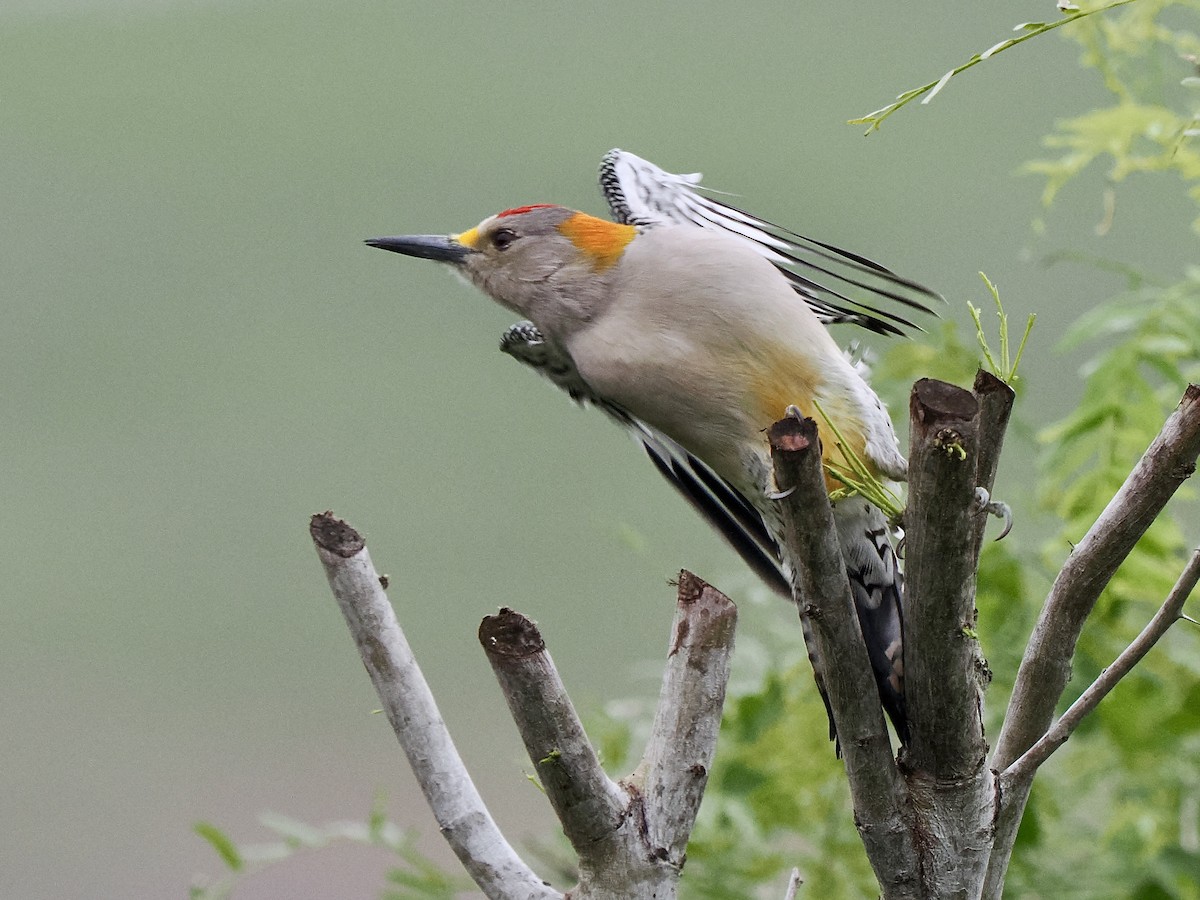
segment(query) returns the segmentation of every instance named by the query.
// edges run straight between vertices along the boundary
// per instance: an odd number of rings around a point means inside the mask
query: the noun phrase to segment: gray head
[[[607,293],[609,273],[638,229],[604,220],[559,206],[535,205],[510,209],[488,218],[475,227],[461,234],[393,236],[368,240],[369,245],[410,256],[450,263],[501,305],[537,323],[546,333],[561,337],[574,326],[590,320]]]

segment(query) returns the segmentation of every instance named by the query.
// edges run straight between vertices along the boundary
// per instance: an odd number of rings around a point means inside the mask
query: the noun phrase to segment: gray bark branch
[[[915,384],[910,398],[911,434],[908,505],[905,514],[905,693],[912,737],[904,757],[905,766],[933,780],[954,782],[975,777],[984,765],[987,750],[982,727],[982,659],[975,630],[975,537],[977,520],[985,515],[975,505],[979,405],[971,393],[944,382],[922,379]]]
[[[652,855],[681,871],[686,855],[686,846],[697,815],[714,758],[730,668],[738,610],[728,598],[686,570],[679,575],[677,610],[672,632],[672,640],[657,709],[643,758],[635,773],[624,784],[646,798],[646,836]]]
[[[1093,526],[1074,549],[1054,581],[1023,657],[991,767],[999,772],[1008,768],[1048,731],[1056,706],[1071,675],[1071,662],[1080,633],[1103,588],[1181,484],[1193,473],[1200,448],[1200,387],[1189,384],[1180,403]],[[1030,779],[1009,783],[998,814],[996,835],[983,896],[989,900],[1000,898],[1011,854],[1032,783]]]
[[[1120,565],[1181,484],[1193,473],[1200,448],[1200,387],[1189,385],[1180,403],[1107,507],[1069,556],[1052,587],[1023,658],[993,762],[996,769],[1005,770],[1045,732],[1053,716],[1054,709],[1070,677],[1070,663],[1082,626],[1102,591]]]
[[[973,393],[979,405],[976,474],[976,485],[983,488],[991,495],[998,470],[1000,457],[1015,398],[1015,392],[1005,383],[990,373],[980,370],[976,376],[973,387]],[[989,516],[981,514],[975,524],[975,555],[976,567]]]
[[[811,419],[785,418],[768,429],[777,486],[787,495],[780,500],[789,560],[793,566],[794,595],[802,616],[809,619],[825,671],[825,683],[844,757],[856,824],[885,898],[920,897],[919,862],[904,801],[904,787],[895,764],[875,682],[864,645],[838,541],[824,477],[816,425]]]
[[[736,609],[730,600],[687,571],[680,574],[676,616],[659,705],[646,751],[636,772],[618,785],[604,773],[534,623],[508,608],[483,620],[478,634],[544,789],[578,857],[580,882],[568,895],[574,900],[672,900],[676,895],[686,849],[714,758],[736,625]],[[327,512],[313,517],[309,529],[332,589],[388,717],[446,840],[483,893],[493,900],[560,900],[564,895],[539,879],[503,838],[460,759],[357,531]]]
[[[1200,580],[1200,548],[1193,551],[1186,566],[1164,602],[1151,620],[1118,657],[1095,680],[1040,739],[1016,761],[1001,773],[1002,790],[1006,792],[1013,786],[1032,779],[1036,771],[1070,736],[1083,720],[1140,661],[1180,618],[1185,603]]]
[[[525,746],[579,861],[580,883],[569,893],[572,899],[675,898],[689,840],[715,753],[736,624],[736,608],[728,598],[687,571],[680,572],[676,614],[660,700],[645,753],[635,773],[617,785],[604,774],[533,622],[509,609],[483,620],[479,638],[490,660]]]
[[[486,896],[495,900],[561,900],[562,895],[538,878],[503,837],[477,791],[457,751],[370,560],[364,541],[354,529],[329,513],[312,516],[310,532],[333,593],[341,609],[365,667],[418,782],[448,844]]]
[[[987,670],[975,637],[974,583],[985,518],[975,503],[975,487],[991,490],[1013,398],[1007,386],[981,373],[972,394],[942,383],[923,380],[914,387],[909,509],[906,516],[905,681],[911,739],[895,762],[834,527],[815,422],[788,417],[768,431],[796,600],[813,633],[844,755],[856,824],[885,898],[1000,897],[1015,836],[1037,770],[1179,617],[1184,601],[1200,579],[1200,549],[1194,553],[1168,598],[1145,629],[1051,728],[1054,710],[1066,684],[1077,638],[1103,587],[1184,479],[1192,474],[1200,447],[1200,388],[1189,386],[1184,399],[1056,578],[1025,654],[992,765],[987,767],[981,710]],[[604,774],[533,622],[508,609],[482,622],[479,635],[546,793],[579,857],[580,883],[568,894],[574,900],[675,897],[689,839],[714,756],[737,613],[726,597],[687,572],[681,574],[669,658],[650,739],[636,772],[617,783]],[[310,528],[319,557],[380,699],[445,837],[489,899],[548,900],[565,896],[541,881],[504,840],[464,769],[357,532],[328,513],[314,517]],[[800,880],[793,874],[787,893],[793,897]]]
[[[497,615],[484,618],[477,633],[540,782],[584,870],[617,853],[617,833],[630,797],[605,775],[534,622],[506,607]]]
[[[971,393],[944,382],[922,379],[914,385],[910,401],[909,499],[905,517],[905,590],[904,655],[905,693],[911,739],[901,757],[918,831],[931,837],[922,845],[922,878],[926,898],[971,896],[983,881],[992,839],[993,776],[986,764],[987,746],[983,732],[983,693],[989,677],[976,634],[975,585],[980,520],[987,515],[975,503],[980,450],[979,403]]]

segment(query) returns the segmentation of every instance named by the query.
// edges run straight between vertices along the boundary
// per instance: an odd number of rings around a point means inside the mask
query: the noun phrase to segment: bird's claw
[[[795,486],[784,490],[767,491],[765,495],[768,500],[775,501],[780,501],[785,499],[791,495],[795,490]],[[802,421],[805,417],[801,410],[795,405],[788,405],[785,410],[784,418],[794,418]]]
[[[504,331],[501,337],[500,348],[502,352],[520,358],[526,359],[536,353],[535,349],[545,344],[544,337],[538,328],[531,321],[522,321],[514,324]]]
[[[595,394],[579,373],[569,355],[550,340],[532,321],[525,320],[513,324],[504,331],[500,340],[500,351],[537,371],[569,395],[575,402],[596,404],[624,423],[628,421],[628,416],[616,406],[605,402]]]
[[[984,487],[976,487],[974,503],[978,511],[1003,519],[1004,526],[1001,532],[994,540],[999,541],[1008,535],[1013,525],[1013,514],[1010,506],[1005,502],[991,499],[989,492]]]

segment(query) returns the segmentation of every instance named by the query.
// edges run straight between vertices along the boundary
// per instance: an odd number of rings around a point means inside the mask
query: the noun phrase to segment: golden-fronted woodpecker
[[[781,526],[765,429],[794,408],[816,417],[818,403],[853,452],[884,482],[905,480],[907,467],[887,412],[856,366],[823,326],[847,321],[881,333],[898,333],[911,323],[899,314],[855,298],[863,293],[922,312],[935,293],[867,259],[795,234],[702,193],[698,175],[673,175],[630,153],[613,150],[601,162],[601,185],[616,222],[559,206],[542,204],[508,209],[459,234],[384,237],[366,241],[373,247],[450,264],[501,305],[525,319],[504,333],[501,349],[537,369],[577,400],[598,407],[638,437],[659,470],[773,588],[791,598],[788,561],[777,540]],[[883,704],[902,742],[908,737],[903,698],[902,579],[883,513],[859,495],[834,501],[834,517],[862,632]],[[806,627],[806,642],[823,698],[823,667]],[[826,440],[825,461],[847,466],[839,447]]]

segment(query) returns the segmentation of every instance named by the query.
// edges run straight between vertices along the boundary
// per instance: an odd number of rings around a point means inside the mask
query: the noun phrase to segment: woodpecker
[[[703,193],[699,175],[674,175],[626,151],[612,150],[602,160],[600,182],[615,222],[556,205],[540,204],[506,209],[461,234],[387,236],[366,241],[372,247],[449,264],[501,305],[523,318],[503,334],[500,349],[542,373],[579,402],[597,407],[637,437],[660,473],[709,521],[772,588],[791,599],[790,568],[778,537],[782,529],[765,429],[793,409],[816,417],[818,403],[859,458],[886,484],[906,480],[907,465],[884,405],[824,326],[845,321],[887,335],[915,326],[903,314],[875,304],[880,300],[925,313],[938,294],[863,257],[791,232]],[[903,697],[902,578],[883,513],[859,495],[833,501],[834,518],[860,625],[883,705],[902,744],[908,739]],[[829,711],[821,662],[806,621],[805,638],[819,689]],[[830,440],[823,443],[825,461],[846,466],[841,449]],[[830,490],[842,484],[827,475]],[[830,737],[837,741],[831,713]]]

